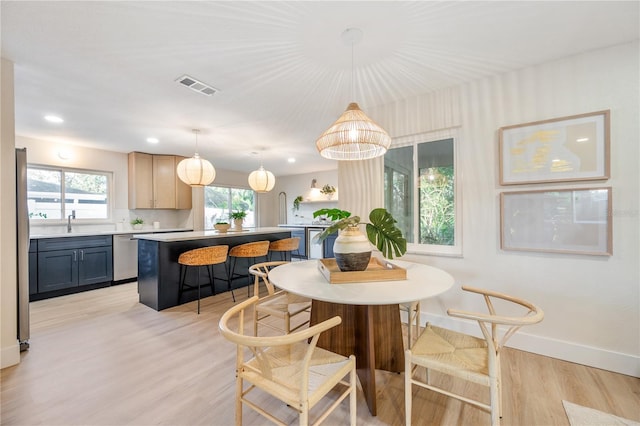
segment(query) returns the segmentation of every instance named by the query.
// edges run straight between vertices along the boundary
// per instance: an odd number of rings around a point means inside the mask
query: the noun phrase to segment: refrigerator
[[[27,193],[27,155],[26,148],[16,148],[16,219],[17,241],[17,311],[18,318],[17,331],[17,336],[20,346],[21,351],[27,350],[29,346],[30,331],[29,318],[29,224]]]

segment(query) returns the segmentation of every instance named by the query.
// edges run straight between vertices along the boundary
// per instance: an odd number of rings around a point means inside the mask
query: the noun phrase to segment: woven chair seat
[[[467,380],[487,386],[489,385],[488,370],[488,357],[486,340],[427,324],[426,328],[411,349],[415,358],[414,363],[428,368],[432,368],[450,375],[463,376]]]
[[[232,247],[229,253],[229,257],[246,257],[250,258],[266,256],[268,253],[270,241],[258,241],[256,242],[247,243]]]
[[[279,291],[272,295],[264,297],[259,301],[259,311],[262,313],[279,316],[277,315],[288,312],[290,316],[293,316],[309,309],[311,305],[311,299],[291,294],[283,291]]]
[[[271,348],[261,353],[259,358],[253,358],[246,363],[245,378],[257,387],[267,391],[279,399],[290,405],[297,404],[299,400],[301,379],[303,372],[303,360],[309,345],[305,342],[288,346]],[[350,366],[349,358],[317,347],[313,351],[308,372],[308,395],[309,401],[312,405],[319,401],[326,392],[319,392],[327,386],[333,387],[349,372]],[[329,380],[332,376],[335,380]]]
[[[220,246],[213,246],[195,249],[190,250],[181,254],[178,259],[178,263],[189,266],[198,266],[211,265],[223,263],[227,261],[228,245],[222,245]]]

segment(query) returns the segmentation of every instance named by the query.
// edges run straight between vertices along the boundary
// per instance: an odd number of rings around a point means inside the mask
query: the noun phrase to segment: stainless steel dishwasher
[[[137,279],[138,269],[138,263],[137,240],[132,238],[134,234],[119,234],[113,236],[113,281],[133,280]]]

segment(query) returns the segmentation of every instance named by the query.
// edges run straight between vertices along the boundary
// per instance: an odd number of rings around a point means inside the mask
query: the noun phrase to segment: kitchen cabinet
[[[323,245],[323,257],[326,258],[335,258],[333,249],[335,241],[338,235],[338,232],[336,232],[331,234],[324,240]]]
[[[306,239],[306,232],[304,228],[291,231],[291,237],[296,237],[300,238],[299,247],[297,253],[293,252],[292,256],[298,258],[305,259],[307,258]]]
[[[103,283],[110,283],[113,277],[112,256],[112,235],[97,235],[85,237],[65,237],[45,239],[39,241],[37,245],[37,294]]]
[[[192,209],[191,187],[180,180],[177,175],[176,170],[177,165],[184,157],[169,155],[156,155],[138,152],[131,152],[128,156],[129,209]]]

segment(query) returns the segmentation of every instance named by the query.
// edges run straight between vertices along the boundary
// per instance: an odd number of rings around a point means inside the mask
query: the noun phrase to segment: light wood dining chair
[[[405,422],[407,426],[411,425],[412,403],[412,385],[417,385],[463,401],[490,412],[492,426],[499,426],[502,415],[502,398],[500,353],[506,341],[523,326],[539,323],[545,317],[542,309],[530,302],[498,292],[463,286],[463,290],[479,294],[483,296],[488,308],[489,314],[448,309],[447,314],[453,317],[478,321],[484,339],[427,324],[425,328],[411,349],[405,350]],[[490,405],[449,391],[430,383],[430,370],[436,371],[489,387],[490,391]],[[493,303],[499,300],[506,301],[508,305],[517,305],[526,308],[521,316],[505,316],[497,314]],[[426,382],[415,379],[413,366],[426,368]]]
[[[281,290],[277,290],[270,281],[268,276],[270,270],[278,266],[290,262],[284,261],[272,261],[255,264],[249,267],[249,273],[254,276],[254,296],[260,297],[260,288],[262,283],[266,288],[268,294],[262,298],[254,305],[254,335],[258,336],[258,326],[262,325],[278,331],[287,334],[300,328],[309,323],[310,317],[300,322],[292,328],[291,324],[291,320],[301,314],[309,314],[311,307],[311,299],[304,297],[295,295]],[[280,318],[283,322],[282,327],[273,324],[272,317]]]
[[[420,301],[413,302],[403,303],[399,305],[400,310],[407,313],[407,343],[406,348],[411,348],[413,344],[413,340],[420,335],[420,316],[421,308]]]
[[[348,395],[350,404],[350,425],[356,425],[356,373],[354,356],[346,357],[317,347],[317,341],[321,333],[341,323],[341,318],[336,316],[306,329],[289,334],[279,336],[257,337],[244,334],[246,311],[254,306],[260,299],[254,296],[234,306],[224,313],[219,322],[220,333],[227,339],[237,345],[236,366],[236,425],[242,425],[243,404],[275,423],[281,425],[287,424],[259,406],[257,398],[248,399],[248,395],[254,390],[259,389],[282,401],[299,413],[299,425],[309,424],[309,411],[331,391],[337,387],[344,388],[337,398],[316,420],[314,424],[318,424],[328,417]],[[245,381],[250,383],[249,387],[245,389]]]

